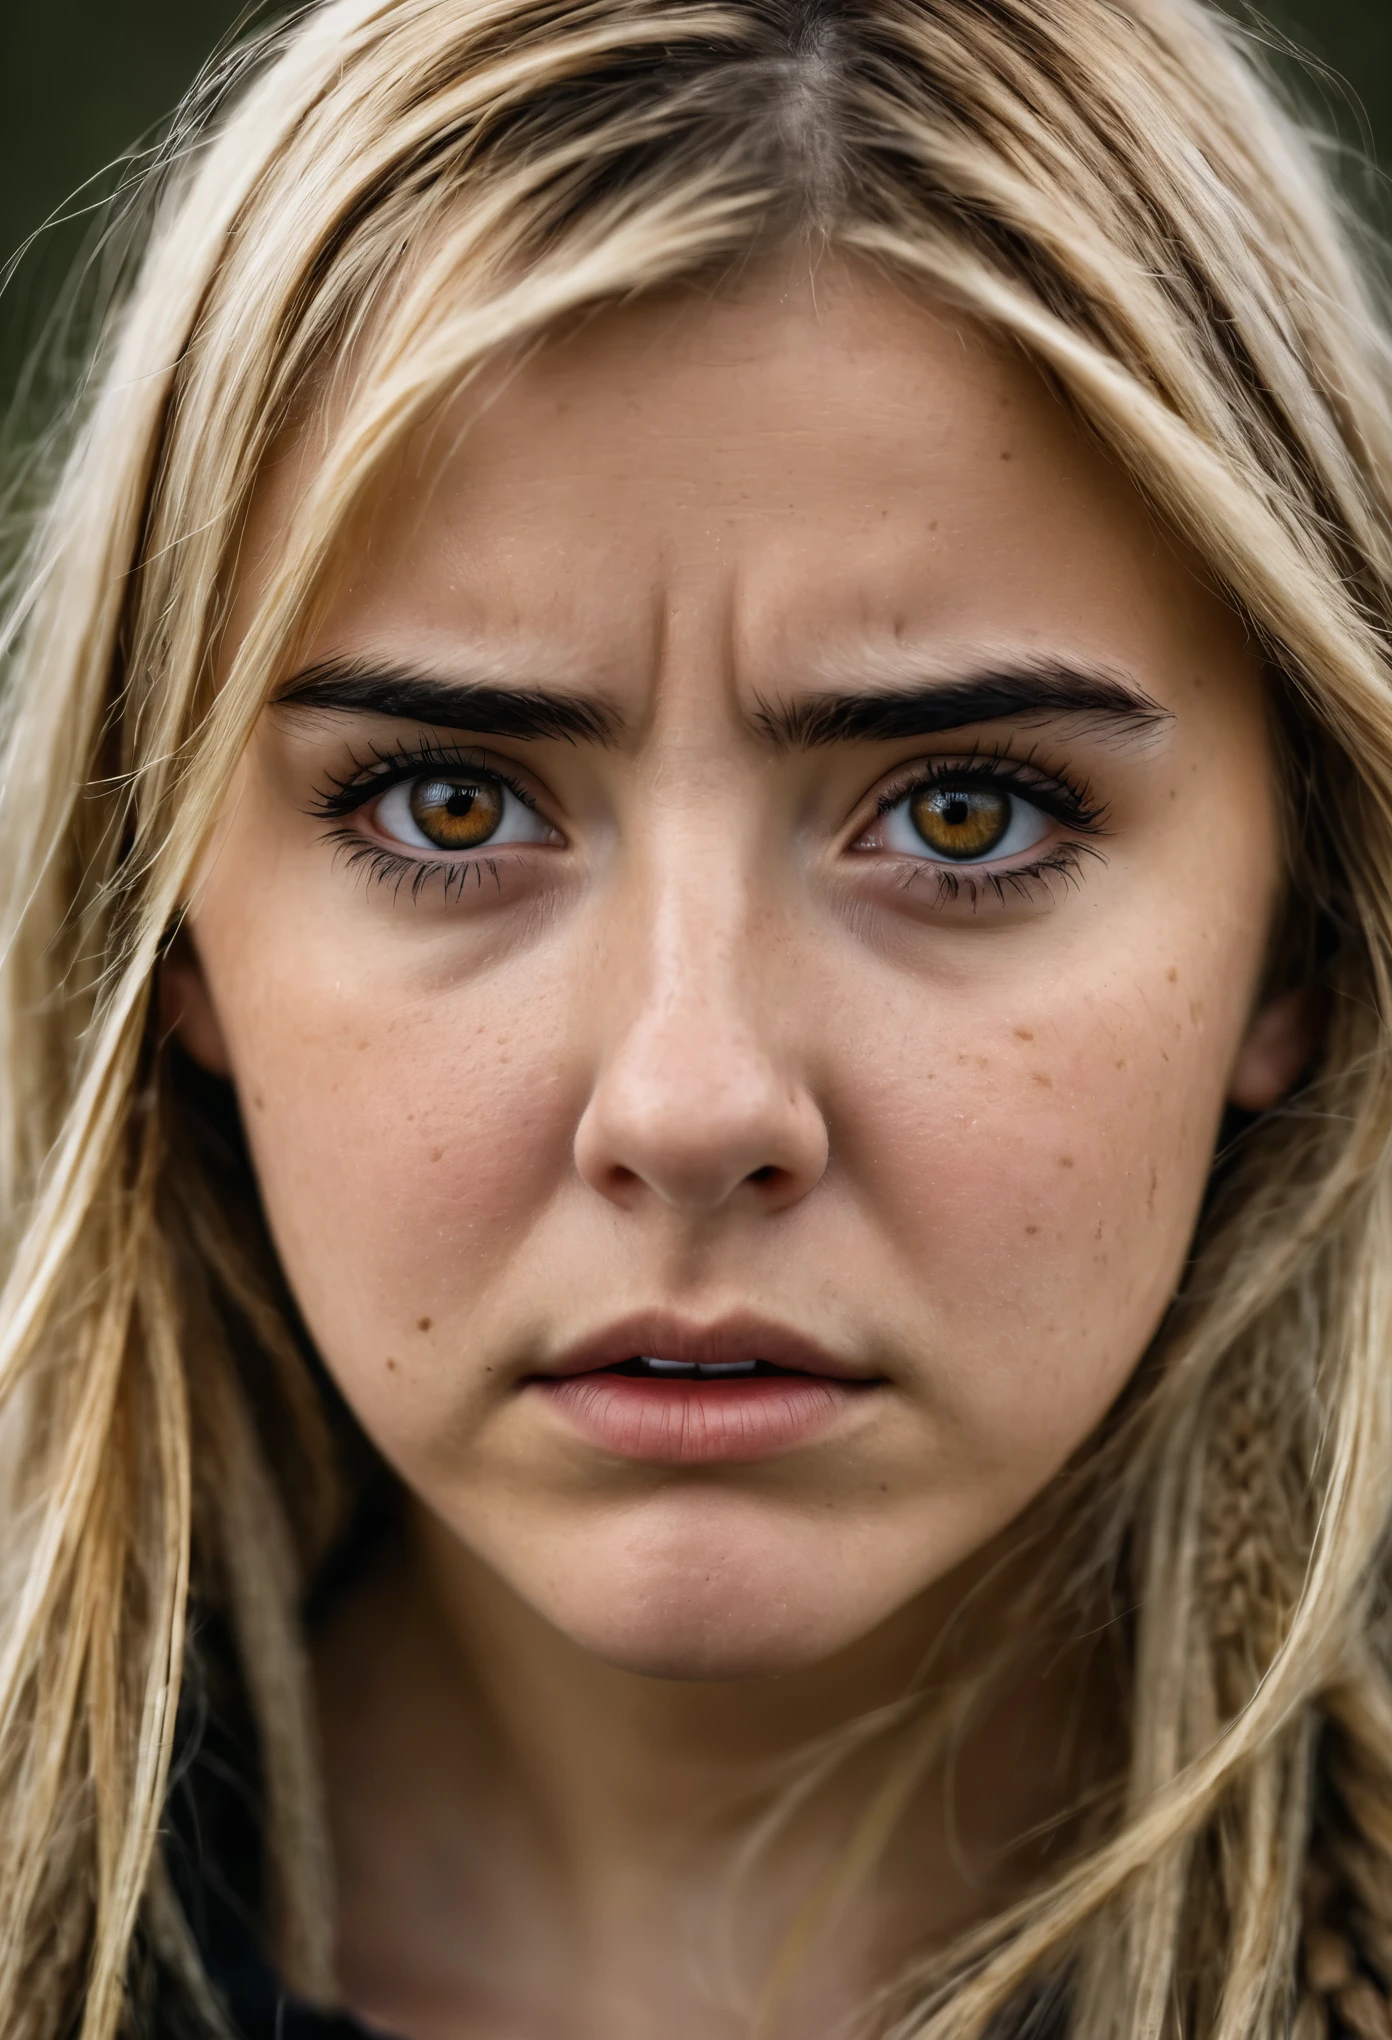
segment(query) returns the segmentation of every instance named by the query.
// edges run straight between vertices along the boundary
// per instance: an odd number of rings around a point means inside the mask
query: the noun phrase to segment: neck
[[[950,1772],[943,1759],[946,1706],[923,1688],[924,1665],[938,1694],[951,1690],[972,1648],[961,1580],[947,1583],[832,1660],[777,1678],[731,1682],[647,1678],[597,1660],[540,1617],[434,1522],[419,1518],[400,1550],[330,1628],[318,1650],[326,1766],[341,1881],[345,1986],[351,2006],[407,2040],[437,2040],[467,2016],[479,2031],[666,2033],[712,2039],[748,2029],[748,2009],[809,1923],[817,1946],[786,1993],[787,2030],[808,2030],[796,2006],[816,2003],[816,2029],[830,2030],[893,1966],[1013,1896],[1040,1866],[1019,1837],[1056,1817],[1067,1795],[1066,1728],[1077,1712],[1078,1665],[1023,1668],[1006,1696],[953,1741]]]

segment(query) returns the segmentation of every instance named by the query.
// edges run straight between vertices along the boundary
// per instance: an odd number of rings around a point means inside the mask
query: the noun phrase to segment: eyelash
[[[1019,759],[994,749],[931,765],[913,764],[880,793],[874,810],[877,821],[921,789],[987,786],[1017,796],[1084,838],[1106,834],[1107,806],[1095,798],[1086,782],[1036,767],[1032,755]],[[1102,859],[1103,853],[1094,841],[1071,841],[1051,844],[1043,855],[1026,864],[999,869],[949,865],[926,859],[901,859],[904,889],[929,879],[936,885],[938,906],[963,903],[974,908],[987,893],[1003,904],[1009,895],[1026,901],[1055,880],[1074,885],[1080,883],[1084,858]]]
[[[405,888],[414,902],[430,884],[439,882],[445,900],[461,898],[469,882],[481,889],[486,871],[501,889],[498,857],[482,851],[473,856],[426,860],[396,853],[382,844],[367,841],[343,825],[356,812],[397,785],[427,773],[469,770],[484,772],[507,788],[526,807],[538,812],[538,802],[526,787],[472,748],[439,746],[424,741],[410,749],[380,750],[374,743],[370,761],[350,757],[351,770],[343,776],[327,773],[327,784],[314,790],[308,812],[330,824],[324,838],[335,845],[346,869],[364,873],[369,888],[388,885],[395,900]]]
[[[929,765],[911,764],[881,792],[874,807],[877,821],[919,790],[984,785],[1016,795],[1084,838],[1106,834],[1107,805],[1095,799],[1086,782],[1037,768],[1031,755],[1019,760],[998,749]],[[327,774],[327,785],[314,790],[309,812],[331,824],[339,824],[397,784],[427,772],[469,769],[488,772],[534,813],[539,805],[527,788],[472,749],[422,743],[407,749],[383,751],[373,744],[371,760],[352,759],[348,774]],[[1080,883],[1082,859],[1103,857],[1094,841],[1057,842],[1032,863],[995,870],[915,859],[902,859],[904,888],[932,878],[940,904],[977,904],[987,892],[1003,903],[1009,894],[1024,900],[1055,879],[1071,884]],[[414,901],[430,883],[440,882],[445,898],[460,898],[470,881],[481,888],[486,870],[500,887],[498,858],[481,853],[472,857],[432,860],[409,857],[367,841],[345,827],[330,826],[325,837],[337,845],[348,869],[364,871],[370,886],[389,885],[395,898],[407,886]]]

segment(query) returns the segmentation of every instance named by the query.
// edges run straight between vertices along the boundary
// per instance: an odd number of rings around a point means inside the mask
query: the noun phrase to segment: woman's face
[[[234,1079],[275,1240],[311,1335],[365,1429],[429,1513],[560,1631],[613,1663],[662,1676],[734,1677],[791,1671],[846,1647],[983,1548],[1044,1486],[1105,1413],[1149,1342],[1179,1279],[1226,1099],[1264,1105],[1295,1075],[1301,1048],[1283,1008],[1253,1016],[1279,870],[1272,768],[1257,661],[1240,626],[1022,358],[885,283],[829,266],[807,281],[612,310],[500,380],[481,414],[461,408],[404,452],[349,556],[309,657],[261,718],[192,904],[197,963],[174,968],[169,991],[191,1052]],[[292,451],[267,478],[252,526],[247,606],[303,483],[306,453]]]

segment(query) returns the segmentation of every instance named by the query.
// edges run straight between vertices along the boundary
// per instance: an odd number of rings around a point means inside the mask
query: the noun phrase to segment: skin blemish
[[[385,1363],[387,1371],[396,1372],[398,1365],[396,1358],[392,1356],[387,1356]]]
[[[1040,1229],[1037,1225],[1032,1224],[1025,1227],[1025,1231],[1028,1236],[1033,1236],[1037,1235]]]
[[[1035,1084],[1044,1088],[1053,1089],[1053,1079],[1048,1073],[1040,1071],[1032,1072],[1032,1079]]]
[[[1168,982],[1173,983],[1177,982],[1179,973],[1176,967],[1172,966],[1166,971],[1166,977]]]
[[[433,1323],[433,1319],[428,1316],[423,1316],[418,1321],[418,1330],[424,1333],[431,1330]]]
[[[1018,1027],[1014,1029],[1015,1036],[1020,1040],[1026,1042],[1031,1042],[1035,1038],[1032,1030],[1025,1028]]]
[[[443,1159],[445,1150],[441,1146],[431,1149],[429,1158],[432,1164],[437,1163]]]
[[[1059,1157],[1058,1166],[1065,1169],[1072,1169],[1075,1165],[1075,1159],[1070,1155],[1064,1155]]]

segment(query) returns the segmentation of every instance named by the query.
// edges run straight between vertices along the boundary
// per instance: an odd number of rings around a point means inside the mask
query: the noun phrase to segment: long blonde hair
[[[588,307],[685,280],[716,281],[771,244],[832,247],[964,308],[1024,348],[1241,609],[1269,659],[1290,821],[1290,904],[1272,980],[1320,977],[1327,1009],[1320,1059],[1299,1099],[1246,1129],[1220,1171],[1166,1332],[1069,1486],[1067,1561],[1035,1601],[1106,1578],[1118,1596],[1124,1702],[1114,1762],[1076,1845],[1031,1896],[895,1980],[869,2018],[903,2033],[966,2040],[1051,1998],[1072,2040],[1392,2033],[1392,1702],[1385,1547],[1392,1497],[1392,1069],[1383,1044],[1392,986],[1392,377],[1381,327],[1313,158],[1228,29],[1195,0],[327,0],[223,66],[148,180],[144,261],[107,316],[67,453],[17,578],[5,633],[3,1167],[9,1276],[0,1315],[3,1596],[0,1653],[0,2026],[8,2040],[107,2040],[128,2024],[141,1952],[178,1978],[192,2015],[220,2016],[174,1893],[160,1838],[192,1595],[225,1622],[257,1738],[277,1947],[299,1992],[333,2001],[330,1895],[303,1668],[302,1597],[341,1530],[353,1487],[281,1288],[236,1130],[160,1042],[150,994],[222,791],[259,708],[311,617],[340,533],[400,437],[490,360]],[[210,681],[249,495],[268,450],[325,365],[352,352],[352,372],[278,572],[217,688]]]

